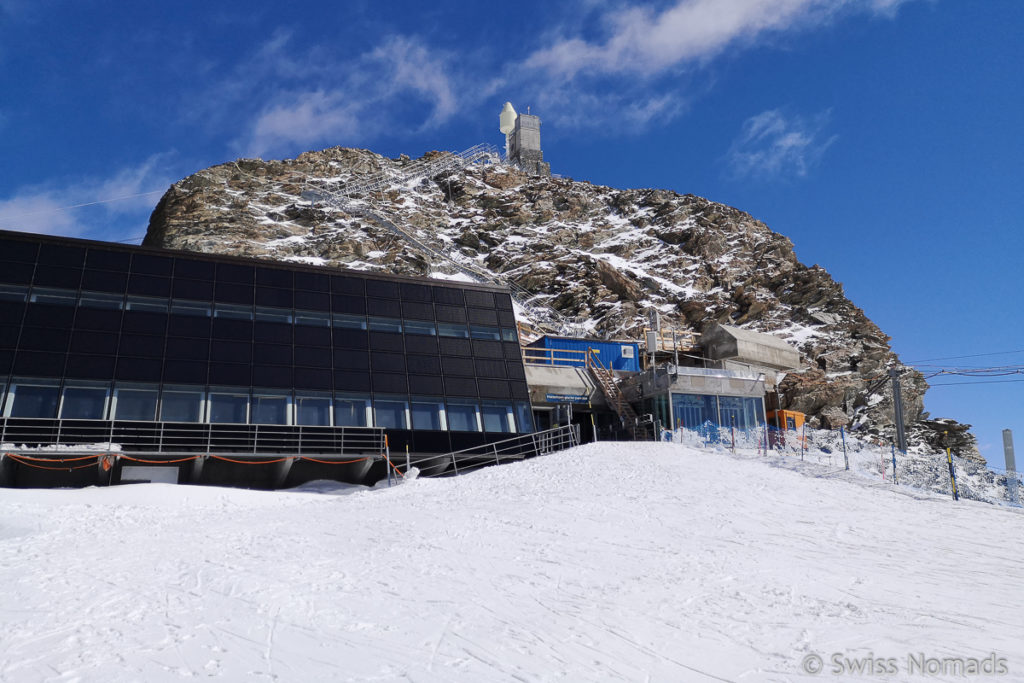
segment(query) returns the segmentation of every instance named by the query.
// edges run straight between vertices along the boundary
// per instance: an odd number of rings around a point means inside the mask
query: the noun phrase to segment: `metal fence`
[[[484,467],[522,460],[563,450],[580,445],[579,425],[568,425],[524,435],[457,451],[435,455],[419,455],[415,463],[420,470],[420,476],[431,477],[460,475]],[[412,463],[406,462],[406,472]]]
[[[8,445],[10,451],[92,451],[103,450],[171,455],[211,453],[262,455],[344,455],[381,454],[384,449],[384,429],[369,427],[346,427],[189,423],[152,421],[74,420],[27,418],[0,418],[0,443]]]

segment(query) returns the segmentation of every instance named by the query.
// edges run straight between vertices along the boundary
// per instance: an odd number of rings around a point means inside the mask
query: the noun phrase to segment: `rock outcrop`
[[[791,241],[743,211],[699,197],[654,189],[620,190],[565,178],[534,178],[501,164],[480,164],[432,178],[410,179],[402,172],[443,153],[431,152],[422,160],[384,158],[367,150],[333,148],[282,161],[242,160],[205,169],[171,186],[153,212],[145,245],[441,277],[468,268],[513,282],[568,317],[580,321],[587,334],[606,336],[638,335],[651,308],[659,310],[663,324],[697,333],[716,321],[779,335],[800,349],[807,368],[787,375],[780,387],[782,406],[807,413],[814,427],[859,429],[883,436],[891,434],[891,395],[884,371],[898,362],[886,335],[855,306],[824,268],[800,264]],[[920,374],[910,370],[903,377],[904,412],[917,442],[931,444],[942,430],[962,435],[955,445],[961,454],[980,458],[968,431],[921,420],[926,383]],[[302,199],[307,189],[336,190],[371,176],[386,181],[372,192],[350,197],[343,209]],[[382,215],[432,249],[445,252],[452,260],[436,258],[373,218]]]

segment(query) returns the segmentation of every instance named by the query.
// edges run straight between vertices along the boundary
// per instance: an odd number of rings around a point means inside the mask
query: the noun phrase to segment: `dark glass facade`
[[[386,427],[392,449],[445,453],[533,430],[529,398],[509,292],[497,287],[382,275],[220,256],[185,253],[0,231],[0,404],[4,417],[89,420],[134,420],[203,423]]]

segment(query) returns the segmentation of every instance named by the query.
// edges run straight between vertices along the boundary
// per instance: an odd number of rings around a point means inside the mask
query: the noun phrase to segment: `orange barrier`
[[[183,458],[164,460],[145,459],[119,453],[109,454],[102,453],[72,458],[41,458],[10,453],[4,455],[25,466],[46,470],[62,471],[87,468],[95,465],[103,458],[104,468],[109,469],[108,461],[112,457],[145,464],[163,465],[194,461],[204,456],[199,455]],[[250,465],[262,465],[280,463],[293,458],[286,457],[271,460],[253,461],[245,461],[207,453],[206,457],[237,464]],[[324,460],[305,456],[293,456],[294,460],[306,460],[320,464],[331,465],[353,464],[370,460],[370,456],[357,459],[341,461]],[[29,461],[53,463],[58,462],[76,462],[85,460],[93,460],[85,465],[53,467],[41,465],[36,465]],[[388,461],[395,470],[404,477],[400,470]]]
[[[199,458],[201,456],[193,456],[185,458],[170,460],[153,460],[137,458],[132,456],[124,455],[120,455],[116,457],[119,457],[123,459],[146,464],[170,464],[193,461]]]
[[[87,456],[85,458],[66,459],[72,461],[82,460],[88,458],[93,458],[93,462],[84,465],[55,467],[48,467],[27,462],[19,456],[9,453],[5,453],[5,457],[9,457],[14,461],[26,466],[37,469],[56,471],[67,471],[95,467],[97,459],[101,456]],[[51,462],[59,462],[52,459],[28,458],[32,460]]]
[[[352,460],[342,461],[333,461],[323,460],[307,457],[300,457],[301,460],[306,460],[317,463],[322,464],[332,465],[351,464],[365,461],[371,459],[368,457]]]
[[[6,456],[21,458],[26,460],[30,460],[44,462],[52,462],[55,460],[71,462],[85,460],[90,458],[95,459],[99,457],[103,453],[99,453],[92,455],[88,455],[80,457],[70,458],[63,458],[59,457],[55,458],[41,458],[25,455],[18,455],[11,453],[5,453]]]

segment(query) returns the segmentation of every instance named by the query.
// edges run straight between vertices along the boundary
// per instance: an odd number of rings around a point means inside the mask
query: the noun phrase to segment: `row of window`
[[[179,299],[170,300],[158,298],[50,288],[30,288],[11,285],[0,285],[0,300],[105,309],[138,311],[201,317],[300,325],[311,327],[326,327],[449,337],[498,340],[515,342],[519,339],[514,328],[456,322],[440,322],[373,316],[333,313],[295,309],[205,302]]]
[[[496,401],[397,395],[378,395],[250,389],[242,387],[214,387],[101,382],[15,378],[8,389],[0,384],[4,417],[148,421],[245,424],[375,427],[403,429],[508,433],[533,431],[531,407],[526,402]]]
[[[672,393],[651,398],[644,402],[643,411],[651,413],[667,428],[676,428],[697,429],[710,423],[714,426],[733,427],[742,430],[755,429],[765,424],[763,399],[759,397],[744,397]]]
[[[508,295],[478,290],[381,279],[335,273],[267,267],[260,265],[180,258],[136,251],[114,251],[63,244],[42,243],[20,240],[0,239],[0,274],[5,282],[45,284],[49,286],[77,286],[84,270],[86,281],[109,281],[114,289],[94,287],[108,291],[121,291],[136,280],[158,286],[173,277],[175,281],[214,282],[230,285],[254,286],[280,290],[378,296],[386,299],[455,304],[512,310]],[[129,272],[133,280],[126,280]]]

